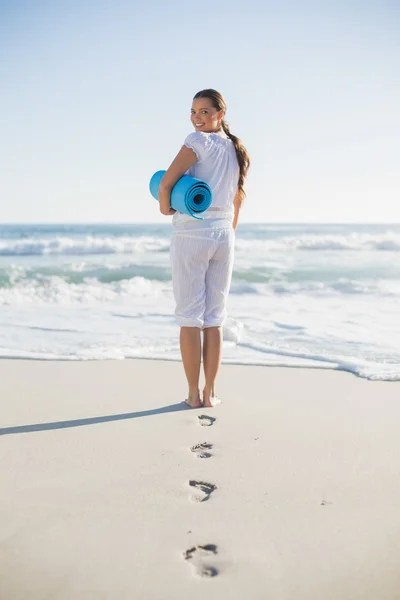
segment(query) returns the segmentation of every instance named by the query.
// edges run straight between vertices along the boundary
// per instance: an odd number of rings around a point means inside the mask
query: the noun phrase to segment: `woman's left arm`
[[[183,146],[177,155],[164,175],[160,183],[158,193],[160,208],[161,213],[165,215],[173,215],[176,211],[171,208],[170,199],[172,189],[176,183],[185,173],[196,162],[197,158],[196,153],[191,149],[186,146]]]

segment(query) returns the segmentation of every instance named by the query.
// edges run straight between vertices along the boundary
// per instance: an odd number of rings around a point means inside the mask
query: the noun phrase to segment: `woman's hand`
[[[160,184],[158,191],[160,211],[163,215],[168,216],[173,215],[176,211],[171,207],[170,202],[171,191],[172,189],[170,185],[166,185],[163,181]]]

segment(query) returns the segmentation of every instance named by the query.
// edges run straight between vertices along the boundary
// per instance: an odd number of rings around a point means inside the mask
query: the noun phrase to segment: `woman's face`
[[[193,101],[191,112],[191,121],[195,129],[201,131],[209,133],[218,130],[220,127],[220,123],[224,115],[224,110],[219,111],[212,105],[212,101],[208,98],[198,98]]]

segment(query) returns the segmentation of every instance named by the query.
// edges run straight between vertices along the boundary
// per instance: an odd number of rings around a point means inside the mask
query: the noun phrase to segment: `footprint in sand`
[[[190,450],[194,453],[195,453],[198,458],[208,458],[212,456],[212,453],[206,451],[206,450],[210,450],[213,448],[213,444],[205,442],[201,442],[191,447]]]
[[[201,497],[197,496],[192,496],[192,500],[199,502],[203,502],[208,500],[213,492],[217,489],[216,485],[211,483],[194,480],[189,480],[189,485],[204,494]]]
[[[190,560],[192,565],[195,569],[196,574],[202,577],[206,577],[210,578],[218,575],[218,569],[213,566],[205,564],[202,564],[202,559],[218,554],[218,547],[214,544],[207,544],[205,545],[198,545],[186,550],[183,554],[184,560]]]
[[[202,426],[212,426],[216,420],[216,418],[211,416],[205,415],[200,415],[199,417],[198,415],[199,424]]]

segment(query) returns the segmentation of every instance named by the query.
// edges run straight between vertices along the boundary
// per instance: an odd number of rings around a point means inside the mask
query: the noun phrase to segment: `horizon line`
[[[168,223],[150,221],[133,222],[121,221],[55,221],[44,222],[40,221],[30,222],[20,222],[15,221],[11,222],[0,222],[0,226],[40,226],[45,225],[49,226],[60,225],[120,225],[124,226],[135,225],[149,225],[160,226],[168,225]],[[330,222],[314,221],[243,221],[238,225],[323,225],[391,225],[393,226],[400,225],[400,222],[385,221],[379,222],[345,221]],[[172,227],[172,222],[169,223]]]

